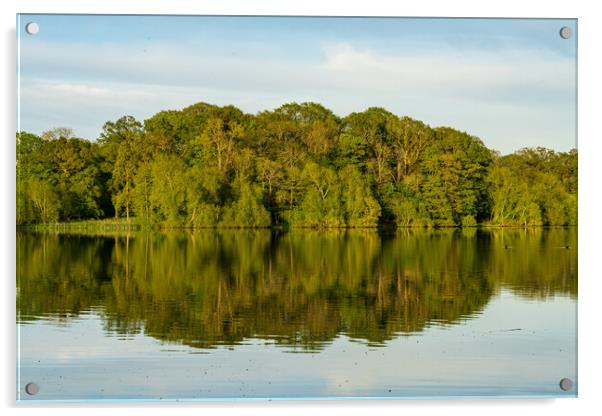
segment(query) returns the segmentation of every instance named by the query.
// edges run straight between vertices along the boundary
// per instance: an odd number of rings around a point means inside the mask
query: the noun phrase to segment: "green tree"
[[[32,213],[32,217],[34,221],[46,224],[58,221],[59,215],[59,200],[57,195],[51,184],[45,181],[39,180],[31,180],[26,185],[25,190],[27,197],[31,203]]]
[[[229,206],[225,207],[221,225],[228,227],[270,227],[270,217],[269,213],[262,204],[261,188],[248,182],[239,180],[234,184],[235,192],[237,196],[235,201]]]
[[[301,174],[306,185],[302,202],[299,206],[292,214],[291,221],[293,225],[303,227],[340,227],[345,225],[344,211],[341,202],[341,187],[336,173],[333,169],[321,166],[314,162],[308,162]]]
[[[496,225],[518,225],[522,226],[539,225],[575,225],[577,221],[577,196],[574,181],[576,174],[576,152],[558,153],[547,149],[539,148],[535,149],[522,149],[510,155],[497,158],[489,171],[488,178],[490,197],[492,206],[491,215],[491,222]]]
[[[131,142],[140,136],[143,131],[141,123],[131,116],[124,116],[115,121],[109,121],[104,124],[98,142],[100,146],[104,161],[109,166],[105,169],[110,173],[112,170],[112,166],[117,158],[120,145],[124,142]]]
[[[388,121],[388,128],[392,140],[392,147],[395,160],[395,181],[399,183],[406,177],[412,173],[416,167],[426,148],[430,143],[432,139],[432,132],[428,126],[421,122],[412,119],[408,117],[391,117]]]
[[[123,213],[129,221],[130,211],[132,200],[133,179],[141,153],[141,148],[143,131],[141,123],[131,116],[124,116],[114,121],[109,121],[104,124],[98,143],[102,157],[100,167],[101,172],[111,193],[114,214],[117,218]]]
[[[187,177],[188,184],[187,193],[187,199],[188,223],[193,227],[213,227],[217,226],[220,220],[222,213],[221,203],[223,190],[226,182],[226,177],[214,167],[204,167],[200,165],[196,165],[187,171]]]
[[[135,149],[134,140],[123,141],[119,146],[118,151],[114,164],[112,174],[112,183],[115,191],[113,195],[113,201],[115,209],[115,217],[121,216],[122,208],[128,223],[130,219],[130,213],[133,202],[133,189],[134,179],[138,165],[138,156]]]
[[[95,218],[101,217],[103,213],[100,202],[102,195],[103,184],[99,169],[100,158],[97,145],[86,140],[75,138],[60,138],[47,143],[45,150],[49,152],[49,156],[51,169],[48,173],[47,179],[56,189],[60,202],[60,216],[64,219],[72,219]]]
[[[378,185],[382,185],[390,176],[390,163],[392,156],[392,151],[390,145],[390,132],[389,130],[390,120],[396,116],[382,108],[373,107],[361,113],[352,113],[343,120],[343,127],[342,131],[350,135],[357,136],[355,140],[364,141],[368,144],[368,162],[374,174]]]
[[[175,156],[159,155],[150,165],[150,176],[152,183],[152,188],[149,199],[154,212],[160,221],[166,226],[182,226],[186,217],[186,203],[187,191],[186,170],[185,163]]]
[[[342,170],[339,174],[339,177],[343,187],[342,194],[343,208],[345,215],[345,224],[350,227],[377,227],[381,212],[381,208],[378,202],[372,193],[370,185],[366,179],[361,173],[357,167],[350,165]]]
[[[214,160],[220,172],[225,172],[230,168],[235,152],[236,141],[242,134],[242,126],[238,124],[228,125],[218,118],[213,118],[208,120],[204,131],[199,139],[204,151],[206,161]]]
[[[156,219],[154,212],[153,203],[151,197],[153,190],[153,174],[150,164],[144,162],[138,169],[133,178],[133,187],[130,194],[127,195],[131,200],[133,210],[136,216],[136,220],[142,224],[147,226],[155,223]]]

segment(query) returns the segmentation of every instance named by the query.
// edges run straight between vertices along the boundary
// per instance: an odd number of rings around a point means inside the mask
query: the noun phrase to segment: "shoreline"
[[[558,225],[509,225],[479,224],[472,226],[398,226],[394,224],[381,224],[377,226],[351,227],[346,226],[334,227],[320,227],[277,225],[265,227],[225,226],[209,226],[205,227],[152,225],[146,226],[138,223],[101,220],[80,221],[43,224],[16,224],[16,231],[57,232],[75,232],[79,231],[87,232],[122,231],[145,232],[190,231],[213,230],[217,231],[228,230],[260,230],[281,231],[304,230],[321,231],[364,230],[389,231],[404,230],[467,230],[490,229],[558,229],[578,228],[578,224]]]

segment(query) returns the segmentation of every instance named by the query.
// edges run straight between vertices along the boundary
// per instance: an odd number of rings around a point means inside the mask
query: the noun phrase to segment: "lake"
[[[17,312],[18,342],[17,399],[23,401],[182,400],[225,399],[475,397],[574,397],[577,393],[577,228],[534,229],[466,229],[377,231],[373,230],[293,231],[255,230],[204,230],[192,232],[141,232],[89,235],[17,232]],[[39,393],[30,397],[23,388],[31,381],[39,385]],[[559,381],[567,376],[575,383],[570,391],[560,390]]]

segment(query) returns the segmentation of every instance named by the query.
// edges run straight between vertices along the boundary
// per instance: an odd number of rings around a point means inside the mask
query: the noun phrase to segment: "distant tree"
[[[433,133],[430,128],[423,123],[412,119],[408,117],[397,118],[392,116],[388,121],[388,128],[391,137],[393,153],[395,158],[395,172],[394,179],[398,183],[413,172],[424,152],[426,148],[431,142]]]
[[[186,215],[186,201],[188,184],[186,180],[186,172],[185,165],[180,159],[175,156],[159,155],[150,165],[150,176],[152,184],[152,188],[149,198],[150,203],[158,217],[167,226],[181,226],[184,222]]]
[[[113,200],[115,208],[115,216],[119,217],[123,209],[127,222],[130,218],[130,213],[133,201],[133,197],[132,193],[134,180],[138,166],[138,156],[135,149],[134,140],[128,140],[122,142],[119,146],[117,155],[114,164],[112,174],[112,184],[115,191],[113,195]]]
[[[185,154],[185,149],[189,150],[186,146],[185,138],[189,133],[190,126],[187,126],[184,122],[182,112],[173,110],[168,111],[161,111],[150,118],[144,121],[145,142],[152,146],[155,153],[166,153]],[[184,156],[191,156],[187,154]]]
[[[188,184],[187,189],[187,223],[193,227],[212,227],[217,226],[221,218],[222,212],[222,192],[226,184],[226,177],[214,167],[203,167],[200,165],[196,165],[188,170],[186,179]]]
[[[340,168],[350,165],[356,165],[365,171],[368,152],[369,152],[369,147],[368,143],[364,137],[345,132],[343,132],[339,136],[335,151],[334,165]]]
[[[278,187],[283,177],[282,166],[277,162],[270,159],[262,158],[258,160],[258,164],[259,176],[265,183],[269,196],[272,197],[276,187]]]
[[[235,153],[236,145],[236,141],[242,133],[242,126],[235,124],[231,126],[225,125],[222,119],[212,118],[207,123],[205,130],[200,138],[206,153],[207,160],[214,160],[220,172],[226,172],[230,167]]]
[[[516,213],[515,211],[517,200],[516,201],[517,182],[509,168],[495,164],[490,171],[488,176],[488,180],[490,184],[490,193],[492,201],[491,219],[495,224],[502,225],[508,225],[515,221]]]
[[[321,166],[314,162],[308,162],[302,172],[302,176],[306,186],[302,202],[292,215],[292,222],[294,226],[309,227],[338,227],[345,226],[345,221],[343,208],[341,202],[341,187],[336,173],[333,169]]]
[[[358,140],[364,140],[368,145],[368,161],[373,171],[377,184],[382,185],[386,180],[390,173],[389,164],[392,157],[392,151],[390,145],[390,133],[388,128],[391,119],[395,117],[393,114],[381,108],[374,107],[360,113],[352,113],[343,120],[344,125],[343,132],[356,136]]]
[[[260,188],[245,181],[238,180],[234,185],[237,196],[236,200],[229,206],[225,207],[221,225],[228,227],[269,227],[271,222],[269,213],[262,204],[262,197]]]
[[[57,127],[47,131],[44,131],[41,135],[41,139],[48,141],[56,140],[60,138],[68,139],[74,137],[73,129],[66,127]]]
[[[44,149],[47,153],[48,169],[45,173],[45,180],[52,184],[56,191],[60,201],[60,214],[63,219],[73,219],[96,218],[103,216],[103,212],[100,206],[103,185],[99,170],[100,158],[97,145],[86,140],[75,138],[60,138],[46,144]]]
[[[40,180],[32,180],[27,183],[26,188],[27,197],[31,201],[32,211],[32,219],[37,222],[40,222],[45,224],[58,221],[59,215],[59,200],[56,192],[50,183]]]
[[[115,121],[109,121],[104,124],[102,130],[98,143],[101,147],[103,155],[108,164],[113,164],[116,160],[120,145],[124,142],[132,142],[142,134],[142,124],[133,117],[131,116],[124,116]]]
[[[577,200],[576,189],[573,184],[573,179],[576,175],[576,169],[572,159],[576,157],[576,153],[557,153],[547,149],[539,148],[535,149],[522,149],[510,155],[497,158],[490,170],[488,176],[490,198],[492,202],[491,223],[498,225],[518,225],[522,226],[541,225],[575,225],[577,221]]]
[[[377,226],[381,213],[381,208],[378,202],[374,197],[372,193],[371,186],[361,173],[357,167],[352,165],[343,169],[339,174],[339,180],[342,184],[343,188],[342,193],[343,208],[345,216],[345,224],[350,227],[373,227]]]
[[[136,216],[136,221],[140,222],[143,225],[150,225],[154,224],[156,219],[153,204],[151,198],[153,190],[153,179],[151,165],[147,163],[144,163],[139,166],[132,181],[132,188],[131,192],[124,194],[129,200]],[[120,201],[121,203],[125,201]]]
[[[100,147],[100,153],[102,157],[101,171],[106,178],[107,188],[111,190],[111,199],[113,204],[115,218],[124,214],[129,221],[132,198],[131,192],[133,185],[133,180],[138,163],[141,156],[141,148],[143,131],[141,123],[131,116],[124,116],[114,121],[109,121],[104,124],[98,143]]]

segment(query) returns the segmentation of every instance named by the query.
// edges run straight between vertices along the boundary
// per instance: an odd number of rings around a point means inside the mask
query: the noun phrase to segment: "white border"
[[[3,54],[0,60],[4,95],[1,102],[3,134],[0,153],[3,159],[0,170],[3,186],[3,202],[0,206],[3,230],[0,251],[6,270],[2,277],[2,359],[3,375],[0,388],[5,414],[88,415],[122,414],[141,407],[145,413],[163,415],[166,411],[189,415],[206,414],[294,415],[307,413],[328,414],[339,410],[351,415],[363,415],[371,411],[386,415],[414,412],[451,415],[504,415],[515,412],[546,415],[593,414],[602,407],[598,402],[600,380],[600,326],[599,322],[602,273],[594,261],[600,254],[600,213],[602,209],[602,176],[600,171],[602,151],[599,120],[602,114],[600,79],[602,72],[600,55],[602,36],[602,15],[595,10],[596,1],[552,0],[530,3],[523,0],[508,0],[495,2],[458,0],[396,2],[355,0],[337,1],[313,0],[298,1],[272,0],[203,1],[179,0],[53,0],[3,0],[0,4],[1,9]],[[418,401],[287,402],[218,404],[214,403],[173,404],[97,405],[93,408],[84,410],[82,405],[61,407],[15,406],[15,248],[14,179],[15,155],[14,136],[16,127],[15,26],[17,12],[26,13],[210,14],[287,15],[340,15],[486,17],[551,17],[579,19],[579,192],[579,297],[579,399],[544,400]]]

